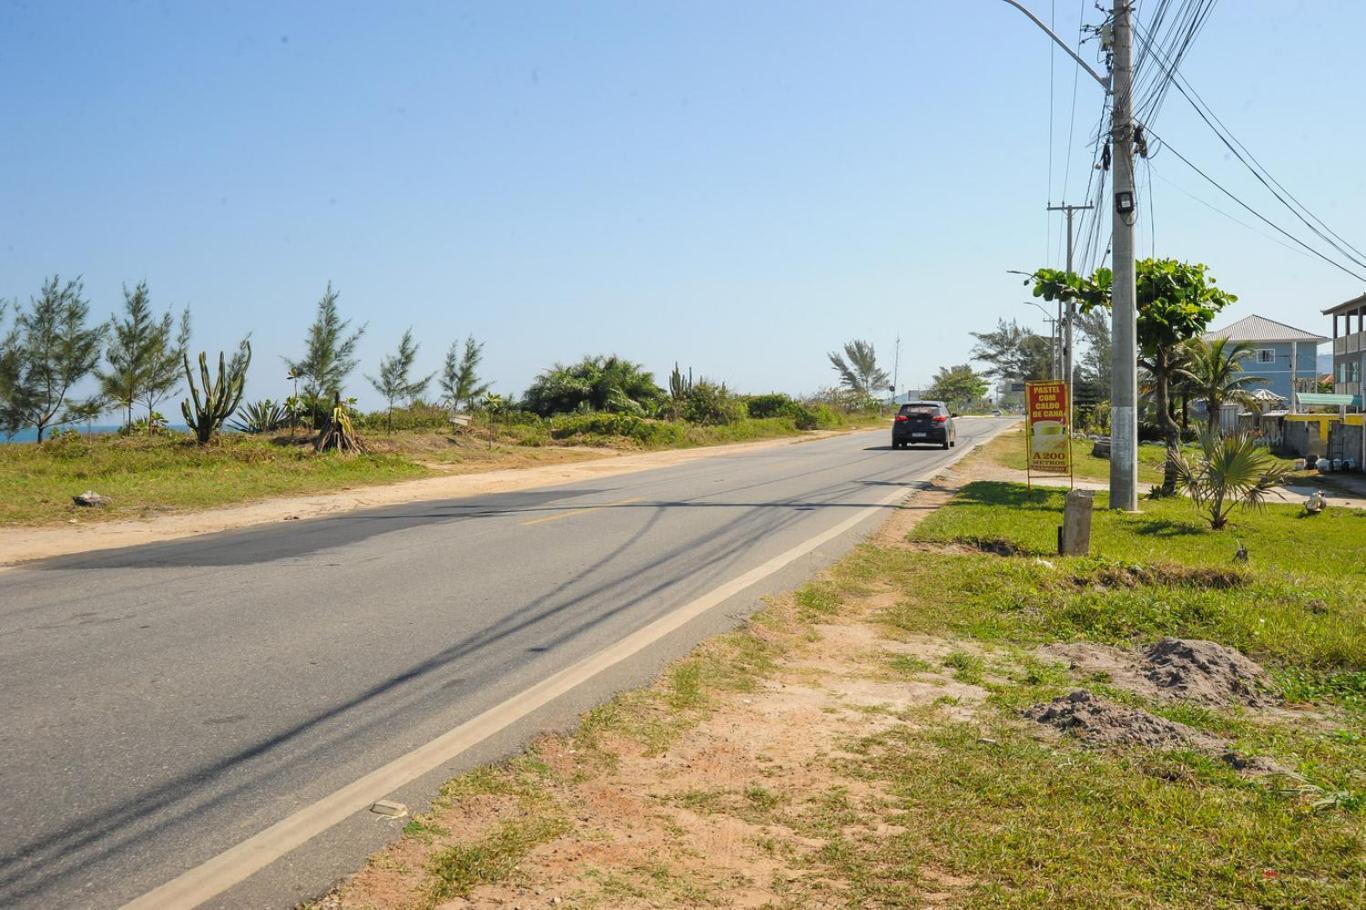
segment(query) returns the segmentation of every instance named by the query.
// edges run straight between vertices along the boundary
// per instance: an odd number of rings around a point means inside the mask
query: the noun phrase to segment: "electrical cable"
[[[1366,254],[1344,239],[1280,184],[1242,143],[1238,141],[1208,105],[1180,74],[1168,67],[1172,77],[1171,82],[1221,142],[1275,198],[1318,237],[1358,267],[1366,268]]]
[[[1261,221],[1295,243],[1332,266],[1357,279],[1366,282],[1366,277],[1337,262],[1277,225],[1227,189],[1183,155],[1165,139],[1150,131],[1161,142],[1163,146],[1208,182]]]
[[[1193,193],[1166,177],[1154,167],[1149,158],[1148,163],[1150,172],[1160,180],[1194,201],[1264,239],[1307,259],[1313,258],[1302,249],[1291,245],[1262,231]]]

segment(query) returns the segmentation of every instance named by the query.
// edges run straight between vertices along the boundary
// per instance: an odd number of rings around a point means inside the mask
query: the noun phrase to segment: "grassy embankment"
[[[997,436],[986,448],[992,461],[1004,467],[1020,471],[1026,470],[1027,460],[1024,442],[1024,430],[1020,429]],[[1092,444],[1085,440],[1076,440],[1073,444],[1074,474],[1078,479],[1109,481],[1110,460],[1094,457],[1091,453]],[[1161,481],[1162,468],[1165,460],[1165,448],[1157,446],[1144,445],[1139,447],[1139,482],[1144,483],[1156,483]]]
[[[316,455],[300,436],[292,442],[287,433],[271,437],[227,434],[217,444],[201,447],[186,435],[65,437],[39,444],[0,445],[0,527],[64,522],[74,518],[85,521],[148,517],[172,511],[200,509],[280,496],[323,492],[432,476],[584,460],[609,453],[585,449],[636,451],[702,446],[801,435],[791,418],[743,420],[719,427],[596,415],[575,416],[495,427],[491,446],[486,426],[456,435],[437,430],[366,431],[372,453],[360,456]],[[89,489],[110,498],[109,507],[78,510],[70,498]],[[823,422],[830,428],[867,424],[840,416]]]
[[[1360,560],[1366,513],[1341,509],[1304,519],[1291,506],[1236,513],[1232,531],[1211,532],[1185,499],[1145,502],[1138,516],[1097,510],[1092,558],[1059,558],[1051,552],[1064,494],[1006,483],[974,483],[912,531],[910,539],[863,544],[825,577],[755,615],[745,629],[711,640],[669,670],[653,688],[628,694],[591,713],[572,737],[545,739],[512,763],[467,774],[449,784],[433,812],[413,819],[401,844],[377,855],[341,905],[429,908],[454,897],[517,887],[527,896],[554,885],[568,907],[724,906],[761,883],[772,907],[1358,907],[1366,881],[1366,567]],[[1151,700],[1037,657],[1037,644],[1083,640],[1129,647],[1167,635],[1206,638],[1237,647],[1266,666],[1287,707],[1266,711]],[[1299,776],[1251,777],[1202,752],[1090,747],[1044,735],[1017,710],[1080,687],[1228,739],[1240,753],[1269,757]],[[873,733],[830,736],[801,761],[773,755],[773,737],[735,771],[750,726],[809,685],[884,686],[889,680],[909,691],[942,685],[943,696],[898,710],[831,700],[815,714],[878,715]],[[848,624],[872,625],[885,649],[857,657],[865,665],[813,683],[810,654]],[[702,752],[686,752],[687,739],[716,716],[725,741]],[[733,839],[700,853],[691,830],[704,822]],[[670,787],[691,770],[708,783],[680,793]],[[738,722],[725,713],[753,700],[759,718]],[[665,839],[642,861],[628,838],[650,839]],[[1229,561],[1240,539],[1249,548],[1248,564]],[[636,803],[627,826],[610,819]]]

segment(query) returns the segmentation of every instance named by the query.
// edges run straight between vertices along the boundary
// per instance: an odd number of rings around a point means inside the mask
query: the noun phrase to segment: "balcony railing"
[[[1340,336],[1333,341],[1333,353],[1337,355],[1359,353],[1366,350],[1366,331]]]

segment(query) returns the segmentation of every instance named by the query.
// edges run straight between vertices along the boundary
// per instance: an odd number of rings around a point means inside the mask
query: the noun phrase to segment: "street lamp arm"
[[[1067,44],[1033,13],[1017,0],[1003,0],[1008,4],[1014,7],[1023,13],[1042,30],[1100,85],[1107,95],[1110,91],[1110,80],[1098,73],[1089,65]]]

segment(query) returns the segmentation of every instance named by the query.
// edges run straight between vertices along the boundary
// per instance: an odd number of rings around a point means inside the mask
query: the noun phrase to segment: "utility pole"
[[[1112,95],[1113,102],[1111,138],[1114,200],[1112,254],[1112,434],[1110,477],[1110,508],[1128,511],[1137,511],[1137,328],[1134,230],[1137,217],[1133,175],[1132,60],[1131,0],[1114,0],[1111,26],[1113,46]]]
[[[901,344],[900,336],[898,331],[895,343],[894,363],[893,380],[891,389],[893,397],[892,405],[895,405],[895,398],[899,380],[899,360]]]
[[[1067,425],[1070,433],[1073,429],[1073,413],[1075,398],[1075,388],[1074,325],[1076,313],[1076,301],[1068,301],[1065,318],[1064,369],[1062,374],[1068,386],[1068,420]],[[1064,203],[1056,206],[1048,204],[1047,211],[1064,211],[1066,218],[1067,242],[1066,247],[1066,270],[1069,274],[1074,272],[1074,236],[1073,223],[1075,212],[1095,209],[1093,204],[1071,205]]]
[[[1027,16],[1040,29],[1112,97],[1111,148],[1112,152],[1114,203],[1112,253],[1112,431],[1110,485],[1110,507],[1134,512],[1137,508],[1137,328],[1134,229],[1137,218],[1133,176],[1132,63],[1131,0],[1113,0],[1111,20],[1103,30],[1112,61],[1111,79],[1106,79],[1090,66],[1040,19],[1017,0],[1003,0]]]
[[[1047,211],[1063,211],[1066,217],[1067,240],[1066,249],[1066,272],[1074,273],[1074,216],[1076,212],[1094,209],[1094,205],[1071,205],[1064,203],[1059,205],[1048,204]],[[1073,351],[1074,333],[1074,322],[1076,311],[1075,302],[1070,302],[1065,315],[1065,361],[1063,375],[1070,385],[1074,379],[1074,355]]]

